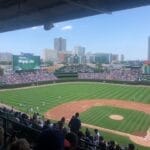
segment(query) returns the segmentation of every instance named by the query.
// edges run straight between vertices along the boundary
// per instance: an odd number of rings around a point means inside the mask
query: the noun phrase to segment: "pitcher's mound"
[[[117,115],[113,114],[115,115],[110,115],[109,118],[114,120],[118,120],[119,121],[124,119],[124,117],[120,115]]]

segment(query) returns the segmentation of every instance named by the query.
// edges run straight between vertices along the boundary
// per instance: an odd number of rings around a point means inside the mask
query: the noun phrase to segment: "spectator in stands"
[[[115,150],[121,150],[121,148],[119,144],[117,144]]]
[[[108,149],[111,150],[115,150],[115,142],[113,141],[109,141],[108,144]]]
[[[0,149],[2,149],[4,142],[4,130],[1,126],[0,128]]]
[[[106,150],[106,142],[101,135],[99,142],[99,146],[101,150]]]
[[[85,133],[86,138],[90,138],[91,135],[89,129],[87,127]]]
[[[65,122],[65,117],[62,117],[60,121],[57,122],[56,127],[56,129],[57,127],[59,131],[60,130],[64,135],[64,137],[67,133],[67,130],[65,126],[64,128]]]
[[[135,148],[134,144],[130,143],[129,145],[128,143],[128,150],[134,150]]]
[[[12,135],[7,138],[7,146],[6,144],[7,147],[18,140],[18,139],[15,132],[13,132]]]
[[[58,126],[59,124],[60,129],[63,129],[65,122],[65,117],[62,117],[60,121],[58,121]]]
[[[65,150],[76,150],[77,148],[78,142],[78,138],[76,134],[72,132],[67,134],[66,133],[64,145]],[[69,145],[68,143],[69,141]],[[67,141],[68,141],[68,142],[67,143]]]
[[[9,150],[31,150],[30,147],[30,146],[26,139],[18,139],[18,140],[14,142],[10,145]]]
[[[96,129],[94,129],[95,134],[94,135],[94,143],[95,145],[99,145],[99,141],[100,135],[99,131]]]
[[[44,122],[43,130],[44,130],[48,129],[52,127],[52,124],[50,120],[49,119]]]
[[[35,150],[63,150],[64,148],[64,137],[62,133],[58,130],[53,129],[49,129],[44,131],[43,131],[40,136],[37,142],[37,146],[36,146]]]
[[[73,115],[70,120],[68,124],[68,127],[71,128],[71,125],[75,117],[74,115]]]
[[[78,73],[78,78],[81,79],[90,79],[94,80],[92,79],[101,80],[113,80],[128,81],[139,81],[139,79],[141,76],[141,70],[139,69],[125,69],[121,68],[123,69],[114,69],[109,71],[105,70],[104,72],[98,73],[93,73],[89,72],[85,73]]]
[[[26,72],[14,73],[10,74],[0,77],[3,83],[10,85],[13,84],[31,83],[35,83],[35,82],[37,83],[41,81],[53,81],[57,80],[57,79],[53,73],[49,73],[45,71],[40,70],[36,72]]]
[[[35,120],[39,119],[39,114],[38,113],[34,113],[33,116],[33,120]]]
[[[95,134],[90,140],[86,140],[86,136],[90,136],[89,130],[87,129],[86,128],[86,133],[85,135],[80,131],[79,130],[81,126],[81,122],[79,119],[79,113],[76,113],[74,118],[73,116],[71,120],[70,121],[69,126],[74,132],[64,134],[62,127],[63,127],[65,122],[65,118],[63,117],[62,116],[61,120],[56,123],[54,123],[52,128],[51,125],[50,120],[47,120],[44,125],[43,128],[37,128],[40,130],[36,130],[37,134],[35,135],[39,135],[42,130],[45,127],[46,130],[43,130],[43,132],[40,136],[38,141],[35,141],[36,137],[31,140],[30,136],[34,136],[31,134],[33,133],[29,134],[29,141],[33,143],[32,144],[30,144],[34,146],[34,142],[38,142],[35,150],[51,150],[49,149],[56,150],[64,150],[62,149],[69,150],[75,150],[75,149],[79,150],[83,150],[87,148],[91,150],[95,149],[106,150],[134,150],[135,148],[136,147],[132,144],[128,144],[130,145],[123,147],[118,146],[120,145],[116,145],[114,141],[106,142],[100,134],[97,129],[94,130]],[[22,127],[22,124],[28,128],[28,123],[29,121],[32,125],[31,127],[33,128],[34,121],[35,120],[38,120],[40,119],[38,114],[36,114],[33,120],[29,120],[31,119],[23,113],[19,112],[15,112],[15,110],[12,112],[10,109],[1,107],[0,110],[1,115],[8,115],[9,114],[11,118],[11,122],[13,123],[8,132],[9,133],[6,140],[6,145],[4,141],[5,146],[4,144],[3,146],[4,132],[3,128],[0,128],[0,150],[6,150],[9,145],[9,150],[29,150],[30,148],[29,144],[25,141],[21,139],[22,140],[18,140],[18,137],[15,136],[21,134],[21,137],[26,135],[22,135],[24,129],[20,128],[19,123]],[[73,128],[76,124],[80,126],[76,127]],[[58,126],[58,122],[60,122],[60,126]],[[100,146],[98,148],[94,145]],[[77,147],[78,144],[79,149],[75,147]],[[17,121],[17,127],[16,125],[16,121]],[[16,120],[16,118],[20,119]],[[22,122],[25,121],[26,123]],[[65,136],[65,141],[64,139]],[[99,141],[98,139],[99,136]]]
[[[70,130],[75,133],[78,134],[79,130],[81,127],[81,122],[79,118],[79,114],[78,111],[75,115],[74,119],[72,120],[70,126]]]
[[[93,137],[90,132],[88,128],[86,128],[85,135],[85,140],[89,143],[93,143]]]
[[[71,149],[71,145],[69,141],[66,139],[64,141],[64,150],[70,150]]]

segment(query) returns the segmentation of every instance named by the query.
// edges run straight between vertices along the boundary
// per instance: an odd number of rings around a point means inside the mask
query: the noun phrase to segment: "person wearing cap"
[[[81,127],[81,122],[79,118],[79,114],[78,111],[75,115],[75,116],[70,123],[70,130],[75,133],[78,134],[79,130]]]

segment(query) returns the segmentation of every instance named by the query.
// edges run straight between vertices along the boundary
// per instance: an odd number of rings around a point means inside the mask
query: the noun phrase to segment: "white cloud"
[[[67,25],[63,27],[60,29],[64,31],[68,30],[72,30],[73,27],[71,25]]]
[[[33,30],[36,30],[40,28],[40,26],[35,26],[30,28]]]

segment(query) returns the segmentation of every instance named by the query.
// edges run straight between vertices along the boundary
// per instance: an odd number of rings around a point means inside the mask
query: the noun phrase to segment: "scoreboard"
[[[13,70],[16,71],[23,71],[32,70],[36,70],[40,69],[40,56],[26,55],[13,55]]]

